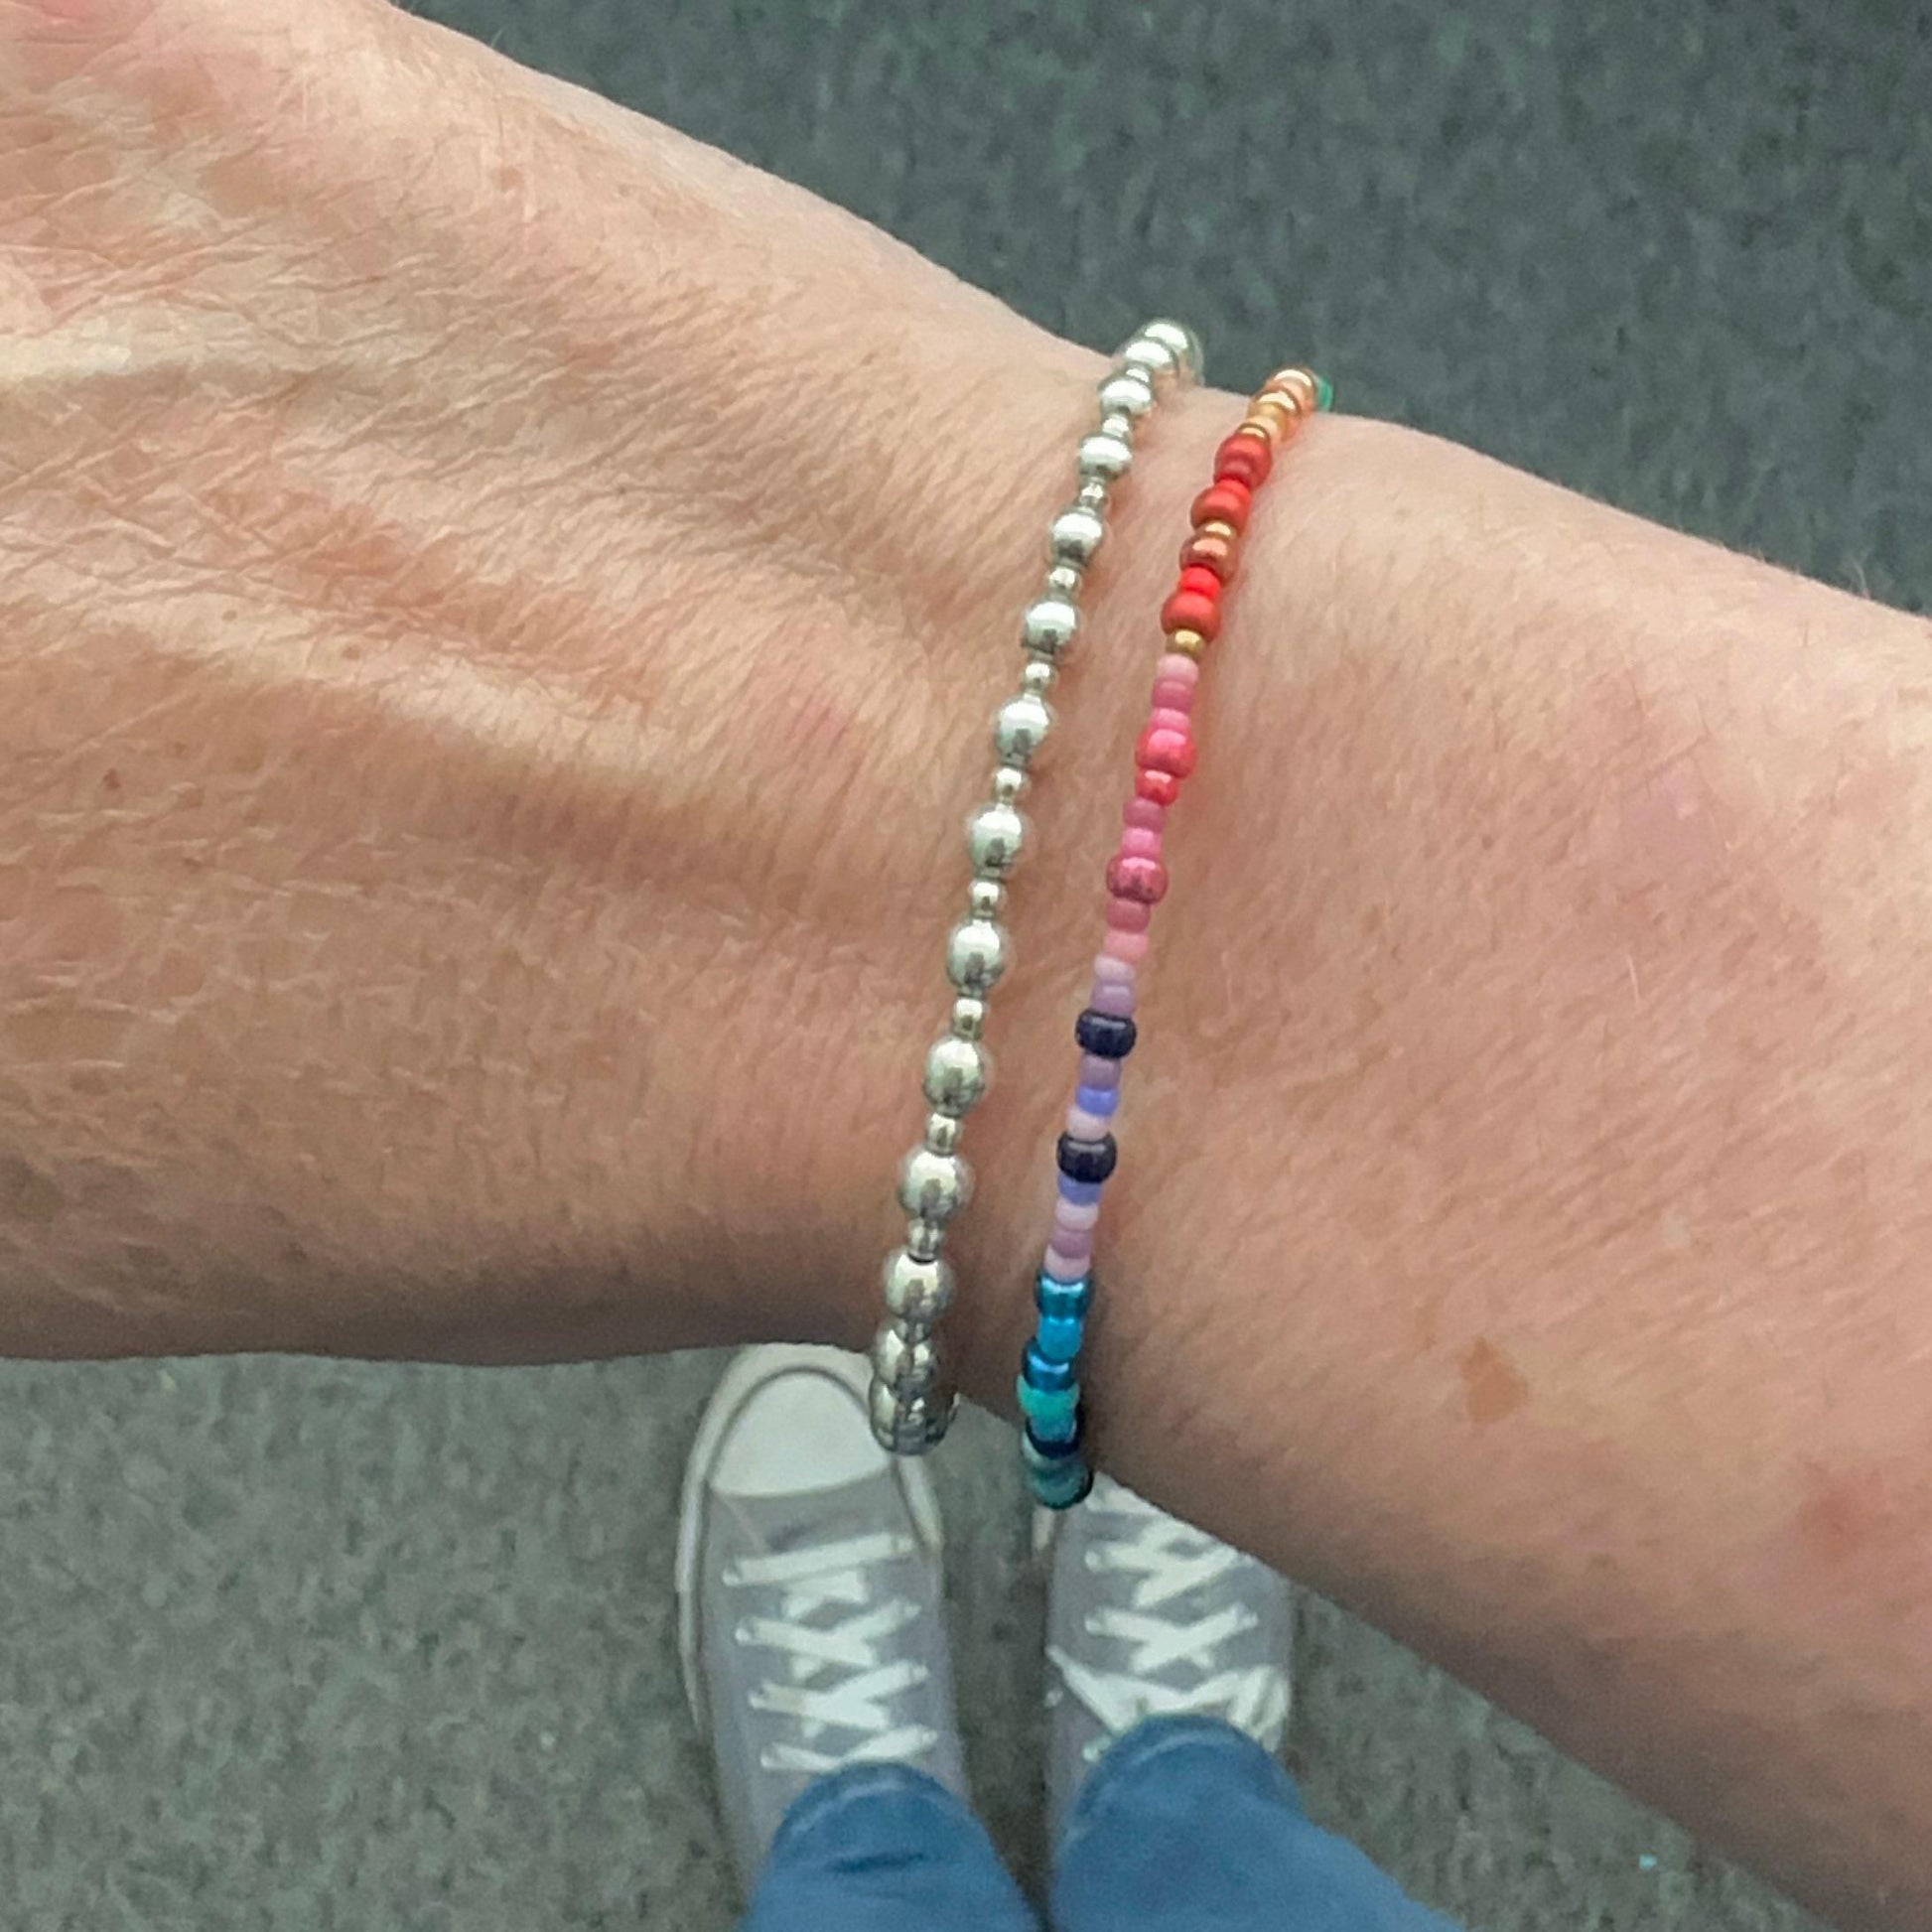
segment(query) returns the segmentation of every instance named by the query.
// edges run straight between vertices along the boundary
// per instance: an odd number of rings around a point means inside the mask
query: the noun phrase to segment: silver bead
[[[1179,379],[1184,384],[1192,385],[1202,379],[1204,364],[1202,345],[1193,331],[1178,322],[1163,319],[1147,323],[1141,332],[1142,339],[1159,344],[1169,349],[1174,358]]]
[[[1056,561],[1085,566],[1091,562],[1104,540],[1106,529],[1104,521],[1094,509],[1080,503],[1060,512],[1051,526],[1049,535],[1050,551]]]
[[[870,1356],[876,1375],[901,1398],[927,1394],[936,1382],[939,1370],[939,1352],[931,1336],[906,1333],[897,1322],[887,1322],[876,1334]]]
[[[961,1209],[970,1197],[972,1181],[970,1169],[958,1155],[937,1155],[921,1146],[908,1153],[900,1168],[898,1198],[908,1215],[943,1224]]]
[[[998,754],[1006,762],[1024,765],[1029,763],[1046,738],[1053,724],[1053,713],[1041,697],[1028,691],[1006,702],[996,717],[994,741]]]
[[[956,1286],[952,1266],[939,1257],[921,1258],[902,1247],[890,1254],[884,1268],[884,1291],[886,1304],[891,1312],[906,1320],[929,1326],[940,1318],[951,1304]]]
[[[1082,585],[1082,573],[1079,567],[1069,564],[1057,564],[1048,570],[1045,587],[1049,596],[1071,602],[1077,597]]]
[[[1056,679],[1057,669],[1051,659],[1035,656],[1030,658],[1022,672],[1023,690],[1029,695],[1043,699],[1050,691]]]
[[[1104,434],[1097,434],[1086,437],[1079,446],[1078,458],[1080,473],[1084,479],[1111,482],[1120,478],[1131,468],[1133,457],[1132,447],[1121,438]]]
[[[1050,597],[1039,600],[1029,607],[1023,618],[1022,643],[1030,651],[1056,658],[1064,654],[1078,629],[1079,614],[1076,607],[1064,598]]]
[[[951,1018],[951,1031],[958,1038],[977,1042],[983,1038],[988,1006],[984,1000],[970,996],[962,996],[954,1001]]]
[[[945,1233],[945,1224],[915,1217],[908,1221],[904,1246],[907,1253],[919,1260],[932,1260],[938,1257],[942,1249]]]
[[[1122,415],[1134,421],[1144,417],[1154,409],[1156,400],[1153,384],[1143,370],[1121,369],[1111,374],[1101,382],[1098,392],[1099,407],[1106,416]]]
[[[873,1435],[881,1447],[894,1453],[915,1455],[926,1452],[943,1439],[953,1412],[953,1403],[930,1392],[901,1398],[888,1382],[875,1378],[870,1390],[869,1411]]]
[[[950,1035],[934,1042],[928,1051],[922,1089],[929,1104],[945,1115],[962,1115],[976,1105],[986,1091],[991,1075],[989,1058],[982,1044]]]
[[[997,984],[1008,963],[1008,939],[1002,927],[990,920],[970,919],[953,928],[948,938],[946,967],[949,980],[960,992],[982,996]]]
[[[1111,485],[1107,479],[1098,476],[1088,478],[1082,483],[1077,493],[1077,502],[1080,507],[1098,511],[1104,510],[1108,503]]]
[[[1144,334],[1136,337],[1121,348],[1118,359],[1124,370],[1140,370],[1160,394],[1173,384],[1180,372],[1180,363],[1175,351],[1168,345]]]
[[[1005,906],[1008,889],[998,880],[976,879],[969,883],[968,894],[969,912],[973,918],[979,920],[997,920]]]
[[[963,1133],[963,1122],[958,1116],[936,1111],[927,1118],[922,1144],[930,1152],[942,1155],[950,1155],[957,1152]]]
[[[997,801],[983,806],[973,814],[968,823],[968,850],[975,873],[1002,879],[1009,875],[1018,861],[1026,836],[1026,821],[1014,805]]]
[[[1099,431],[1100,435],[1118,440],[1131,448],[1134,428],[1133,420],[1125,415],[1115,414],[1103,417]]]
[[[1013,764],[1003,764],[993,772],[991,784],[992,797],[997,804],[1014,805],[1025,792],[1029,783],[1029,773],[1025,767]]]

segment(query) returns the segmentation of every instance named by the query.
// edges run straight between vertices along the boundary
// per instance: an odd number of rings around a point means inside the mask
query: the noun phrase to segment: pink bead
[[[1159,833],[1166,822],[1167,808],[1155,801],[1137,795],[1127,801],[1122,812],[1123,824],[1130,828],[1147,829]]]
[[[1151,920],[1151,904],[1117,895],[1109,898],[1106,909],[1106,922],[1111,930],[1129,934],[1145,934]]]
[[[1187,737],[1191,735],[1191,720],[1186,712],[1164,709],[1157,707],[1151,711],[1145,730],[1151,731],[1162,730],[1176,731]]]
[[[1078,1282],[1089,1272],[1089,1257],[1070,1257],[1052,1245],[1046,1249],[1042,1262],[1042,1272],[1051,1280],[1062,1282]]]
[[[1157,679],[1153,688],[1153,703],[1158,709],[1187,715],[1191,713],[1195,695],[1194,686],[1172,680]]]
[[[1078,1140],[1095,1141],[1102,1139],[1110,1130],[1110,1122],[1098,1115],[1090,1113],[1078,1107],[1070,1107],[1065,1117],[1065,1132]]]
[[[1056,1200],[1053,1218],[1053,1226],[1056,1232],[1062,1230],[1072,1233],[1089,1232],[1097,1226],[1101,1211],[1100,1201],[1076,1203],[1060,1198]]]
[[[1117,1089],[1121,1081],[1121,1061],[1115,1059],[1083,1052],[1080,1058],[1077,1074],[1077,1084],[1100,1089]]]
[[[1111,928],[1102,942],[1102,951],[1135,964],[1145,959],[1151,947],[1151,933],[1144,931],[1137,932]]]
[[[1132,982],[1096,981],[1093,987],[1089,1004],[1093,1010],[1119,1018],[1132,1018],[1137,1006],[1137,988]]]
[[[1122,832],[1118,850],[1122,855],[1132,857],[1138,856],[1157,860],[1161,858],[1163,843],[1161,833],[1157,830],[1130,827]]]
[[[1095,1235],[1093,1230],[1054,1232],[1049,1244],[1049,1251],[1083,1267],[1089,1263],[1095,1242]]]
[[[1137,968],[1130,963],[1103,953],[1096,955],[1094,962],[1094,976],[1096,983],[1116,983],[1133,984],[1137,977]]]
[[[1186,684],[1190,689],[1197,685],[1200,667],[1198,661],[1183,653],[1172,652],[1161,655],[1156,666],[1157,681],[1172,681]]]
[[[1120,853],[1108,866],[1107,881],[1110,891],[1117,898],[1139,902],[1151,907],[1165,897],[1169,884],[1168,871],[1158,858]]]

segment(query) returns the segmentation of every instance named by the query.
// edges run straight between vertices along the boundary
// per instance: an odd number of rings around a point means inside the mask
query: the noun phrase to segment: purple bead
[[[1075,1104],[1084,1112],[1101,1117],[1111,1116],[1117,1109],[1120,1095],[1118,1087],[1107,1088],[1093,1087],[1082,1084],[1076,1089]]]
[[[1121,1066],[1120,1061],[1084,1052],[1080,1057],[1077,1078],[1081,1087],[1118,1089],[1121,1078]]]
[[[1041,1271],[1048,1279],[1061,1282],[1076,1282],[1084,1279],[1089,1271],[1088,1258],[1068,1256],[1054,1248],[1048,1248],[1044,1255]]]
[[[1137,1009],[1137,988],[1130,982],[1096,980],[1089,1004],[1092,1011],[1123,1018],[1131,1018]]]
[[[1095,1181],[1079,1181],[1061,1172],[1058,1177],[1058,1189],[1060,1197],[1077,1205],[1089,1204],[1100,1200],[1103,1183]]]
[[[1050,1253],[1082,1263],[1081,1272],[1087,1272],[1086,1264],[1090,1262],[1094,1245],[1095,1235],[1093,1230],[1069,1230],[1056,1224],[1050,1237]]]

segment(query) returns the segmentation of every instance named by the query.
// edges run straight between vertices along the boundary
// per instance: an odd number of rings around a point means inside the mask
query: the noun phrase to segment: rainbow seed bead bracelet
[[[1217,450],[1213,481],[1195,499],[1177,584],[1161,611],[1166,646],[1156,665],[1149,717],[1136,745],[1134,788],[1123,809],[1120,842],[1106,869],[1106,932],[1094,963],[1090,997],[1073,1030],[1080,1053],[1074,1093],[1056,1149],[1057,1194],[1044,1253],[1035,1278],[1036,1328],[1025,1350],[1018,1383],[1023,1454],[1033,1496],[1045,1508],[1061,1511],[1082,1501],[1092,1487],[1093,1472],[1083,1447],[1084,1423],[1079,1366],[1095,1293],[1093,1258],[1102,1191],[1119,1158],[1114,1133],[1124,1061],[1136,1046],[1140,976],[1150,950],[1153,911],[1170,889],[1162,845],[1166,820],[1197,759],[1192,719],[1202,655],[1221,630],[1223,604],[1257,492],[1267,483],[1277,456],[1309,417],[1332,404],[1327,381],[1300,367],[1278,371],[1256,392],[1241,423]]]

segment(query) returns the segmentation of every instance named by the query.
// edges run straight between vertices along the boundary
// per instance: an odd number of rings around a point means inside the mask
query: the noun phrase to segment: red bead
[[[1223,581],[1217,573],[1203,565],[1189,565],[1181,571],[1177,587],[1179,591],[1198,593],[1218,602],[1222,593]]]
[[[1166,809],[1163,805],[1138,794],[1124,805],[1122,813],[1123,825],[1128,828],[1161,831],[1165,823]]]
[[[1177,591],[1162,606],[1161,621],[1164,631],[1171,633],[1182,630],[1193,630],[1205,640],[1212,641],[1219,633],[1221,614],[1219,600],[1196,591]]]
[[[1253,503],[1253,491],[1245,484],[1233,480],[1219,481],[1197,496],[1192,505],[1191,520],[1197,526],[1212,522],[1223,522],[1239,533],[1245,530]]]
[[[1136,747],[1136,763],[1144,771],[1161,771],[1183,779],[1193,771],[1196,754],[1194,742],[1187,732],[1166,724],[1151,722],[1141,735]]]
[[[1236,554],[1233,544],[1221,535],[1195,532],[1185,543],[1180,554],[1182,568],[1199,567],[1209,569],[1225,584],[1234,574]]]
[[[1115,891],[1107,903],[1105,916],[1108,927],[1113,930],[1137,932],[1147,931],[1151,923],[1151,901]],[[1118,857],[1109,865],[1108,876],[1110,891],[1113,887],[1114,865],[1119,863]]]
[[[1235,481],[1253,489],[1267,480],[1272,467],[1272,449],[1265,439],[1235,432],[1220,445],[1215,458],[1215,475],[1218,482]]]
[[[1141,855],[1117,854],[1109,864],[1107,878],[1110,891],[1119,901],[1138,902],[1147,907],[1159,902],[1168,891],[1169,875],[1162,861]]]
[[[1136,797],[1158,805],[1165,809],[1173,806],[1180,794],[1180,779],[1169,771],[1143,767],[1136,772]]]

